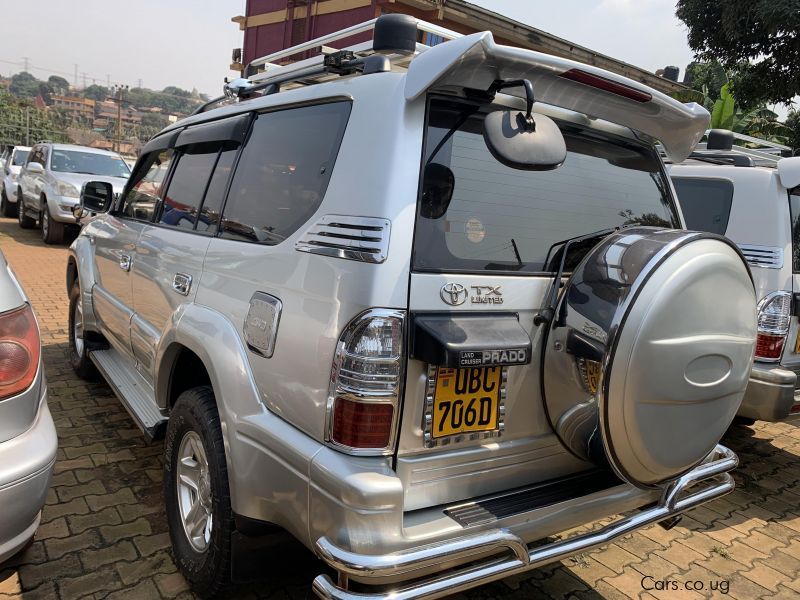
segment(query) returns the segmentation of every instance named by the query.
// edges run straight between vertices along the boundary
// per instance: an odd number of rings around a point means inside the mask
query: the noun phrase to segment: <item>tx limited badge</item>
[[[441,299],[447,304],[454,306],[458,306],[464,304],[469,297],[470,304],[503,304],[503,299],[502,290],[500,285],[473,285],[468,288],[460,283],[450,282],[442,286],[440,293]]]

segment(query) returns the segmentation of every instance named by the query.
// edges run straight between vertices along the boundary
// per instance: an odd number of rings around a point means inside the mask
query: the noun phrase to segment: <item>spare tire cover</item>
[[[650,487],[679,476],[700,463],[719,441],[737,412],[748,381],[756,338],[756,296],[750,272],[739,250],[725,238],[713,234],[639,227],[612,233],[586,255],[566,285],[548,330],[543,363],[543,386],[548,417],[563,444],[579,457],[600,465],[609,464],[622,479],[641,487]]]

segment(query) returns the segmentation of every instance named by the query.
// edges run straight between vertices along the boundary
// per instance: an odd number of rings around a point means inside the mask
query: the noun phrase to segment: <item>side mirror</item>
[[[33,173],[39,174],[44,172],[44,167],[41,163],[35,162],[30,162],[25,168],[28,172]]]
[[[81,191],[79,207],[83,210],[96,213],[104,213],[110,210],[114,195],[112,184],[106,182],[94,181],[85,182]]]

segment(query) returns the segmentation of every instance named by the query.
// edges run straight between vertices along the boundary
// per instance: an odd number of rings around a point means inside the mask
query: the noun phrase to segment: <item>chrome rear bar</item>
[[[312,587],[318,597],[327,600],[431,600],[440,598],[496,580],[518,574],[609,543],[642,527],[665,520],[731,492],[734,488],[734,480],[728,472],[737,466],[738,458],[729,448],[719,444],[704,462],[666,487],[658,503],[595,531],[530,549],[522,539],[506,529],[493,529],[447,541],[384,555],[361,555],[339,548],[323,537],[316,544],[317,552],[324,561],[340,573],[341,587],[325,575],[316,576]],[[349,576],[376,577],[375,584],[380,584],[380,578],[407,574],[444,562],[470,562],[477,554],[504,550],[505,556],[489,558],[484,562],[465,568],[453,570],[441,576],[388,591],[365,593],[348,591],[346,583]],[[703,488],[686,495],[689,488],[702,483]]]

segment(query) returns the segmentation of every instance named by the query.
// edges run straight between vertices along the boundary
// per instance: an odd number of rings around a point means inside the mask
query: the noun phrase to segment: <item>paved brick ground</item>
[[[192,598],[172,561],[163,509],[161,444],[146,446],[138,430],[105,384],[88,384],[76,378],[67,364],[67,307],[64,277],[66,247],[45,247],[35,231],[22,231],[13,220],[0,219],[0,246],[33,301],[40,322],[50,394],[49,404],[59,432],[60,446],[53,485],[33,544],[24,552],[0,568],[0,600],[68,599],[81,598],[109,599]],[[695,511],[670,532],[653,525],[606,548],[461,595],[459,599],[598,598],[693,598],[729,596],[735,598],[800,598],[800,429],[791,425],[759,423],[752,427],[735,426],[725,441],[741,456],[742,464],[736,475],[738,487],[733,494]],[[309,582],[322,568],[311,556],[295,549],[288,556],[284,553],[253,557],[266,581],[233,588],[231,598],[310,599]],[[649,588],[666,579],[666,590],[643,591],[643,577]],[[686,581],[696,590],[686,590]]]

